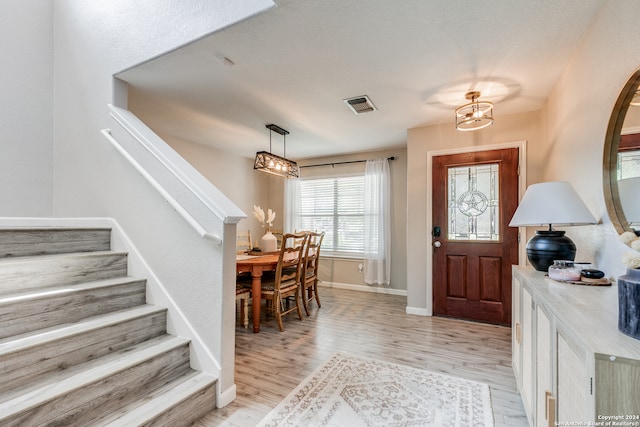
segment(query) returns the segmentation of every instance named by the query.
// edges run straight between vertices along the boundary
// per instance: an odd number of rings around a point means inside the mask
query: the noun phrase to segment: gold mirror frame
[[[618,152],[622,129],[630,103],[636,91],[640,85],[640,68],[631,77],[624,86],[619,95],[612,112],[605,137],[603,164],[603,185],[605,201],[609,217],[619,235],[626,231],[632,231],[624,214],[618,191],[617,178],[617,166]]]

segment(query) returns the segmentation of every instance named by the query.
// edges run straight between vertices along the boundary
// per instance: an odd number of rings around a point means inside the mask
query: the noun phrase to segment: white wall
[[[222,252],[226,250],[200,238],[117,152],[100,133],[108,124],[107,104],[113,102],[114,89],[112,75],[274,5],[270,0],[254,0],[241,2],[188,0],[177,2],[169,0],[112,0],[104,2],[89,2],[78,0],[55,0],[54,4],[54,190],[53,214],[59,216],[101,216],[115,218],[130,238],[182,313],[187,315],[193,329],[201,338],[222,370],[219,382],[219,405],[226,403],[235,396],[233,381],[234,332],[234,299],[230,296],[234,291],[233,275],[224,270]],[[195,366],[211,372],[217,368],[207,358],[194,360]],[[221,232],[228,240],[230,230],[225,226]],[[170,328],[173,314],[169,315]]]
[[[571,182],[596,217],[602,219],[602,223],[596,226],[568,227],[566,232],[577,244],[579,258],[592,261],[609,276],[615,277],[625,272],[620,255],[629,248],[620,243],[616,232],[607,214],[603,194],[602,164],[605,133],[614,104],[623,86],[631,75],[640,65],[640,28],[637,24],[637,18],[640,14],[640,2],[632,0],[615,0],[607,3],[598,15],[583,43],[572,59],[549,99],[544,114],[546,126],[545,149],[549,154],[549,161],[543,172],[544,181],[565,180]]]
[[[253,169],[254,159],[242,157],[218,149],[179,139],[171,135],[159,134],[162,138],[178,152],[247,215],[247,218],[240,221],[237,226],[238,231],[250,230],[256,247],[258,245],[257,240],[266,232],[255,219],[252,214],[254,204],[261,207],[266,211],[269,207],[276,211],[276,221],[273,228],[282,229],[283,210],[279,204],[270,202],[271,187],[283,187],[283,178],[273,176]],[[140,117],[144,117],[144,110],[137,110],[133,104],[130,109]]]
[[[251,214],[254,204],[272,209],[277,213],[274,228],[281,230],[284,210],[284,179],[253,170],[253,159],[239,156],[228,152],[181,139],[171,135],[158,134],[241,209],[249,216],[238,223],[238,231],[250,229],[256,247],[264,231]],[[301,160],[298,165],[317,164],[393,156],[397,159],[391,162],[392,188],[392,250],[391,289],[402,291],[406,290],[406,206],[406,176],[407,155],[405,147],[381,151]],[[358,286],[368,288],[363,273],[358,271],[358,264],[363,263],[362,259],[349,260],[336,258],[323,258],[321,265],[320,279],[325,282]],[[145,101],[134,96],[129,99],[131,111],[144,120],[145,110],[148,106]],[[338,166],[333,170],[339,173],[364,172],[364,163],[352,165]],[[322,168],[302,168],[301,176],[325,176],[329,167]]]
[[[367,285],[364,280],[364,273],[359,271],[358,266],[363,263],[363,259],[350,259],[326,257],[321,255],[319,277],[321,281],[330,283],[334,286],[342,286],[352,289],[377,291],[390,289],[401,292],[407,289],[406,265],[407,235],[406,223],[407,211],[407,165],[408,159],[406,147],[359,153],[347,155],[305,159],[298,162],[299,166],[381,158],[395,157],[395,161],[390,161],[391,198],[391,278],[389,287],[382,287]],[[316,177],[354,173],[364,173],[365,163],[307,168],[301,167],[301,177]]]
[[[52,212],[53,192],[53,77],[52,73],[53,59],[53,21],[52,16],[53,2],[38,0],[0,1],[0,45],[3,55],[0,77],[3,83],[3,96],[0,105],[1,152],[0,159],[0,216],[50,216]]]
[[[408,203],[407,216],[407,304],[408,312],[418,314],[430,314],[432,300],[431,285],[428,281],[429,273],[432,268],[432,261],[430,257],[431,233],[427,226],[432,209],[427,202],[429,189],[427,185],[427,152],[449,149],[470,148],[523,141],[527,141],[527,182],[531,183],[540,181],[539,172],[548,154],[542,148],[540,111],[507,116],[496,114],[494,125],[476,132],[460,132],[455,129],[453,121],[448,124],[409,129],[407,152],[408,163],[407,172]]]
[[[426,151],[452,147],[467,147],[521,140],[528,140],[527,185],[542,181],[563,180],[571,182],[595,216],[602,219],[601,225],[563,228],[578,246],[577,259],[593,262],[609,276],[615,277],[625,272],[620,255],[629,248],[621,244],[607,214],[603,193],[602,166],[605,134],[613,106],[623,85],[640,64],[640,29],[635,21],[640,14],[640,3],[633,0],[615,0],[607,3],[597,16],[580,48],[574,55],[542,111],[509,117],[496,116],[495,126],[469,134],[456,133],[450,125],[410,129],[408,133],[408,231],[416,240],[408,244],[413,250],[407,250],[408,306],[419,311],[432,297],[427,291],[426,276],[432,262],[426,258],[426,245],[430,240],[424,215],[430,215],[430,208],[426,203]],[[530,236],[535,229],[531,228],[527,231]]]

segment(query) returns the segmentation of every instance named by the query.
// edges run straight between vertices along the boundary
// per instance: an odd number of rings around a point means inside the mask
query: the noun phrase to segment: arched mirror
[[[640,235],[640,69],[638,69],[625,85],[616,102],[609,123],[605,139],[604,154],[604,192],[609,216],[618,233],[626,231],[634,231]]]

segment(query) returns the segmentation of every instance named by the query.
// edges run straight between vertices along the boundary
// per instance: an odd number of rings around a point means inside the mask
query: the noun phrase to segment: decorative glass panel
[[[496,241],[500,240],[499,219],[499,164],[487,164],[470,166],[454,167],[448,169],[448,240]]]

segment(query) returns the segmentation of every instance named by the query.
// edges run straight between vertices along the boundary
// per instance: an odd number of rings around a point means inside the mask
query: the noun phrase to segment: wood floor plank
[[[49,255],[34,257],[0,258],[0,293],[11,293],[50,286],[67,285],[91,281],[127,276],[127,254],[116,252],[89,252],[85,253]]]
[[[151,306],[142,306],[139,308],[93,318],[86,321],[51,331],[53,336],[48,341],[44,340],[44,334],[34,334],[19,340],[6,342],[0,341],[0,374],[3,380],[0,384],[0,400],[4,393],[19,393],[21,388],[30,386],[36,379],[55,374],[70,367],[164,334],[166,330],[166,310]],[[103,319],[115,319],[110,322]]]
[[[321,287],[322,309],[311,304],[311,316],[300,321],[293,317],[284,317],[285,332],[279,333],[275,319],[264,317],[261,321],[261,333],[255,334],[238,324],[236,331],[236,374],[237,398],[230,405],[212,412],[194,424],[200,427],[220,426],[235,427],[253,427],[292,390],[336,351],[343,352],[488,383],[491,391],[496,426],[527,426],[526,418],[511,366],[511,329],[506,327],[434,317],[425,317],[406,314],[406,297]]]
[[[0,229],[0,257],[12,257],[77,252],[100,251],[108,251],[110,247],[110,240],[111,230],[106,228],[59,228],[37,227]]]
[[[146,281],[132,278],[117,278],[119,279],[106,280],[59,287],[52,287],[15,295],[0,295],[0,339],[25,333],[46,327],[75,322],[88,317],[125,309],[145,304],[146,300]]]

